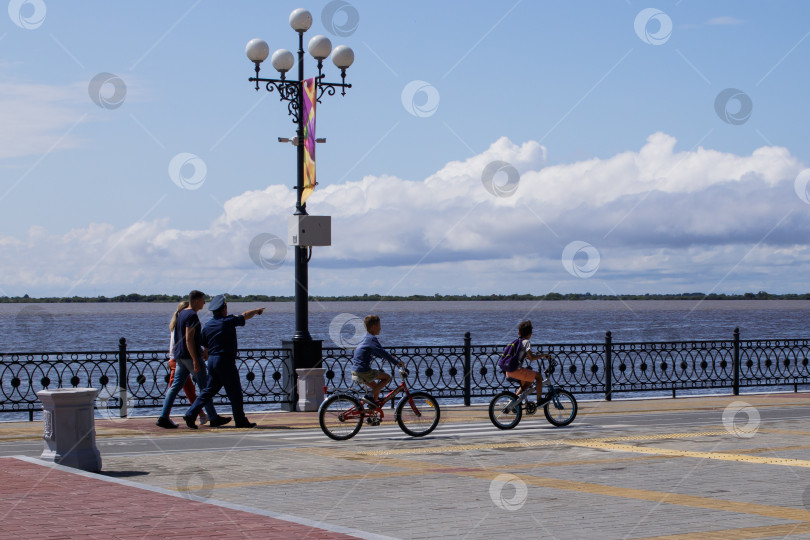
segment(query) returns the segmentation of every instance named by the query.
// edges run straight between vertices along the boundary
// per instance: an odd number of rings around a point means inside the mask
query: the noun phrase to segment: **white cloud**
[[[490,293],[568,291],[672,292],[737,287],[787,291],[808,289],[810,207],[796,197],[792,182],[804,166],[784,148],[762,147],[745,156],[703,148],[677,152],[675,138],[657,132],[639,149],[606,158],[545,167],[545,149],[533,140],[519,145],[501,137],[483,153],[463,161],[452,161],[424,180],[407,180],[391,176],[372,176],[319,188],[307,202],[311,214],[332,215],[333,246],[314,249],[309,281],[313,294],[386,293]],[[292,253],[278,270],[259,269],[250,258],[247,247],[259,233],[272,233],[286,240],[286,220],[295,194],[289,187],[278,185],[233,196],[207,230],[166,229],[167,219],[139,222],[121,231],[102,223],[58,234],[33,227],[25,239],[0,237],[0,287],[9,294],[116,294],[126,292],[183,292],[191,288],[287,295],[292,293]],[[600,251],[600,268],[589,281],[573,277],[561,266],[562,249],[573,240],[586,241]],[[514,196],[496,197],[484,188],[481,172],[493,160],[511,164],[521,176]]]

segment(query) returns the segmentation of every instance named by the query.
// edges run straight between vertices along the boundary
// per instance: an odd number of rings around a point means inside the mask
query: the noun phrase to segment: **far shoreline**
[[[756,293],[748,292],[742,294],[694,293],[659,294],[626,294],[602,295],[587,293],[550,293],[542,295],[526,294],[454,295],[420,295],[400,296],[375,294],[328,296],[310,296],[309,302],[433,302],[450,301],[455,302],[472,301],[476,302],[535,301],[618,301],[681,300],[685,301],[750,300],[766,301],[771,300],[810,300],[810,293],[771,294],[764,291],[760,291]],[[7,296],[0,297],[0,303],[13,304],[37,303],[42,304],[73,303],[166,303],[179,302],[187,299],[187,295],[172,295],[164,294],[146,295],[135,293],[110,297],[103,296],[89,297],[80,296],[64,297],[45,297],[35,298],[28,295],[11,297]],[[286,303],[295,301],[293,296],[258,295],[225,295],[229,301],[242,303],[259,302]]]

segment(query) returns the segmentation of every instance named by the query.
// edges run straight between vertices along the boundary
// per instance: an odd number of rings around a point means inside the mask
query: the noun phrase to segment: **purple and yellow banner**
[[[315,151],[316,141],[315,131],[316,97],[317,86],[315,78],[310,78],[302,82],[303,91],[304,139],[304,171],[303,190],[301,196],[301,204],[305,203],[310,194],[314,191],[316,183]]]

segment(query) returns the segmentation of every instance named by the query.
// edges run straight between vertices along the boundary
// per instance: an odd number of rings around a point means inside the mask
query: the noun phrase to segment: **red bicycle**
[[[349,392],[338,392],[325,399],[319,408],[319,424],[325,434],[335,440],[347,440],[356,435],[362,427],[364,421],[370,425],[380,425],[385,415],[382,407],[401,392],[405,394],[396,406],[395,417],[397,424],[406,434],[416,437],[424,436],[432,432],[440,421],[440,408],[436,399],[426,392],[409,392],[406,382],[409,373],[405,368],[399,368],[402,382],[390,392],[375,406]]]

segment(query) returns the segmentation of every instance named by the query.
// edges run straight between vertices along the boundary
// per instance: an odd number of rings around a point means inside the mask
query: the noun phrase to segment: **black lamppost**
[[[304,189],[305,134],[304,101],[304,59],[303,36],[312,25],[312,14],[305,9],[299,8],[291,13],[289,21],[292,29],[298,33],[298,79],[288,79],[286,73],[292,69],[295,61],[293,53],[285,49],[279,49],[272,54],[271,63],[280,74],[280,79],[259,78],[260,65],[269,55],[269,45],[261,39],[253,39],[246,45],[246,54],[255,65],[256,76],[249,79],[258,91],[260,82],[264,84],[267,91],[277,91],[280,100],[288,102],[288,112],[297,127],[297,135],[292,142],[297,145],[296,216],[307,216],[306,204],[301,202]],[[295,333],[292,340],[293,356],[296,368],[314,367],[321,361],[321,342],[312,340],[308,327],[308,263],[312,249],[299,244],[294,246],[295,262]],[[317,34],[308,42],[308,50],[317,62],[318,74],[315,78],[315,96],[319,104],[323,94],[334,95],[338,87],[345,96],[345,89],[352,86],[345,83],[346,71],[354,61],[354,54],[351,48],[341,44],[333,50],[329,38]],[[336,67],[341,70],[341,83],[330,83],[323,80],[323,62],[330,54]]]

